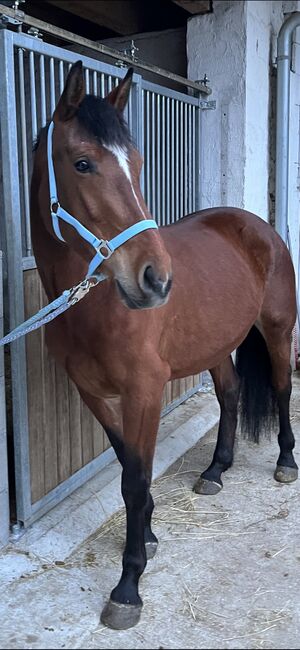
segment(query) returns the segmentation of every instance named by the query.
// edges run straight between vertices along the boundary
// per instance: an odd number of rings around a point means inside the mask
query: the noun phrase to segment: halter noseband
[[[52,223],[55,234],[61,241],[65,241],[60,231],[59,218],[74,227],[80,236],[91,245],[95,249],[96,253],[90,262],[86,278],[98,276],[95,271],[103,262],[109,258],[116,249],[136,235],[148,229],[157,229],[158,227],[155,221],[151,219],[140,221],[129,227],[121,233],[109,241],[99,238],[94,235],[74,217],[61,207],[58,199],[52,152],[52,144],[54,123],[52,120],[48,128],[47,141],[47,149],[50,201],[50,210],[52,218]]]

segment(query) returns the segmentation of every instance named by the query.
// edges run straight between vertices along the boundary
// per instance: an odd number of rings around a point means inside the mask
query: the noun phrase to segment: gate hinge
[[[19,12],[18,17],[12,17],[5,14],[0,14],[0,29],[7,28],[5,27],[12,26],[20,26],[23,24],[23,20],[21,18],[21,12]]]
[[[199,100],[199,107],[203,110],[215,110],[216,108],[216,100],[212,100],[208,101],[204,100]]]

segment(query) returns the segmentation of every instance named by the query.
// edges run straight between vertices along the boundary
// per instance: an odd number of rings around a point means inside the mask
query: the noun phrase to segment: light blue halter
[[[61,241],[65,241],[62,236],[60,230],[59,219],[61,219],[75,228],[80,236],[88,242],[95,249],[96,253],[91,261],[88,269],[87,278],[94,277],[94,272],[103,262],[109,258],[116,249],[136,235],[148,229],[157,229],[158,227],[155,221],[151,219],[140,221],[129,227],[121,233],[109,241],[97,238],[75,218],[62,208],[58,200],[56,182],[53,162],[52,147],[52,136],[55,122],[51,121],[48,131],[47,145],[50,197],[50,208],[52,219],[53,228],[56,235]],[[97,279],[100,276],[96,275]],[[54,205],[56,208],[54,212]]]
[[[53,120],[49,125],[47,137],[47,152],[50,196],[50,209],[53,227],[55,234],[61,241],[65,241],[61,234],[59,220],[61,219],[75,228],[79,235],[93,247],[96,252],[89,265],[86,277],[80,284],[65,291],[57,298],[0,340],[0,346],[9,343],[49,322],[61,314],[84,297],[91,288],[108,277],[104,274],[95,272],[101,264],[111,256],[116,249],[136,235],[148,229],[157,229],[158,227],[155,221],[150,219],[137,222],[109,241],[100,239],[94,235],[74,217],[61,207],[58,199],[52,152],[52,141],[54,125]]]

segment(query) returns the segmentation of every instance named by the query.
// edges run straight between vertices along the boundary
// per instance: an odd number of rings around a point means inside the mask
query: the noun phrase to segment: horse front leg
[[[89,395],[84,390],[79,390],[82,398],[103,427],[121,465],[124,466],[124,458],[123,423],[121,408],[121,399],[117,398],[113,398],[105,399]],[[151,520],[154,507],[153,499],[149,490],[145,512],[145,543],[147,560],[153,558],[157,549],[158,541],[151,528]]]
[[[145,510],[145,519],[144,534],[146,553],[147,561],[153,558],[156,553],[158,544],[158,540],[156,536],[153,532],[151,528],[151,521],[154,508],[154,503],[153,498],[149,490],[148,495],[147,502]]]
[[[101,617],[102,623],[115,629],[126,629],[135,625],[139,620],[143,604],[138,590],[139,580],[146,566],[147,558],[145,540],[154,545],[157,541],[150,528],[150,521],[153,508],[153,501],[149,491],[151,481],[153,457],[160,416],[162,396],[165,380],[156,376],[151,381],[134,383],[122,394],[123,418],[123,450],[122,493],[125,502],[127,522],[125,550],[123,556],[123,571],[119,582],[111,593],[110,599],[104,608]]]

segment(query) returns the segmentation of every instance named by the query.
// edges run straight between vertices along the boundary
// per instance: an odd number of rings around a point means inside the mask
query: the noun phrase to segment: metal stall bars
[[[113,457],[101,427],[80,399],[76,389],[64,373],[48,356],[44,341],[44,332],[40,331],[11,345],[16,482],[17,518],[26,525],[95,473]],[[46,300],[32,256],[29,215],[29,183],[32,161],[32,144],[39,130],[50,116],[62,89],[70,65],[77,59],[78,55],[56,48],[22,34],[3,31],[1,35],[1,90],[4,100],[1,105],[3,187],[7,252],[7,267],[9,283],[10,326],[13,327],[38,310]],[[119,69],[82,57],[85,68],[87,91],[103,95],[110,91],[122,74]],[[132,116],[137,77],[135,77],[132,96],[127,116],[134,138],[138,136]],[[55,399],[59,392],[60,400]]]
[[[28,525],[93,475],[114,457],[100,426],[80,399],[76,389],[65,374],[48,355],[44,342],[44,331],[38,331],[29,335],[26,341],[20,339],[11,345],[17,515],[18,520]],[[78,59],[78,54],[48,44],[24,34],[3,30],[0,34],[0,73],[3,189],[9,294],[10,328],[14,327],[40,308],[46,299],[40,282],[31,248],[29,202],[29,183],[32,161],[32,144],[39,130],[50,116],[61,93],[69,66]],[[170,223],[199,206],[200,100],[144,81],[135,73],[127,114],[130,130],[145,160],[145,170],[142,179],[148,204],[160,224]],[[80,55],[85,69],[87,91],[103,96],[111,90],[125,72],[114,66]],[[170,383],[165,393],[164,406],[169,409],[197,390],[200,381],[199,377]]]

